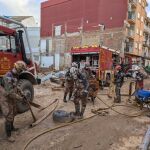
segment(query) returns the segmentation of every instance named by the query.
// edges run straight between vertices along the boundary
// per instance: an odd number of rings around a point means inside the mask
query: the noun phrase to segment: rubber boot
[[[67,98],[67,93],[65,93],[64,96],[63,102],[67,103],[66,96]]]
[[[75,111],[74,115],[76,116],[80,116],[80,105],[75,105]]]
[[[118,103],[121,103],[121,97],[119,95],[118,99]]]
[[[116,97],[114,99],[114,103],[120,103],[121,102],[121,98],[119,88],[117,88],[116,91]]]
[[[87,107],[82,107],[80,115],[80,119],[84,118],[83,117],[83,113],[84,115],[85,109]]]
[[[94,106],[95,102],[95,97],[93,97],[91,99]]]
[[[120,97],[116,97],[115,99],[114,97],[114,103],[121,103],[121,98]]]
[[[11,122],[11,131],[18,131],[19,129],[14,127],[13,122]]]
[[[117,99],[118,98],[114,97],[114,103],[117,103]]]
[[[5,129],[7,137],[7,141],[13,143],[11,142],[15,142],[15,140],[11,135],[11,131],[12,125],[11,127],[11,122],[7,121],[5,123]]]

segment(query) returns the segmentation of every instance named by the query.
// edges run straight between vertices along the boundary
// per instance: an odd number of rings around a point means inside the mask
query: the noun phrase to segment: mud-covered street
[[[49,150],[47,149],[56,150],[118,150],[137,150],[141,143],[147,129],[150,119],[145,115],[149,112],[144,113],[140,116],[136,117],[129,117],[121,115],[109,109],[107,113],[103,115],[101,113],[97,116],[82,122],[65,127],[43,135],[33,141],[27,148],[29,150]],[[62,124],[54,123],[52,119],[52,115],[48,116],[48,118],[43,121],[33,128],[29,127],[33,120],[29,111],[25,113],[20,115],[15,118],[15,126],[21,129],[13,134],[16,139],[15,143],[9,143],[4,140],[0,140],[0,150],[23,150],[26,143],[36,135],[48,129],[56,127]],[[63,89],[59,90],[52,90],[51,86],[56,85],[48,81],[43,84],[35,86],[35,96],[34,101],[43,106],[46,106],[57,98],[59,101],[59,105],[56,109],[66,110],[67,112],[74,111],[74,106],[72,100],[67,103],[63,103]],[[115,107],[116,111],[129,115],[139,114],[144,110],[140,110],[140,108],[130,103],[127,103],[127,97],[123,96],[121,104],[126,106]],[[96,99],[94,107],[90,100],[88,103],[84,118],[88,117],[92,115],[91,109],[101,108],[106,107],[102,102]],[[104,94],[108,92],[106,87],[103,91],[99,91],[98,95],[103,101],[109,105],[113,105],[113,100],[109,98]],[[50,111],[54,108],[56,104],[53,104],[45,110],[41,112],[34,108],[34,112],[37,118],[41,117]],[[122,94],[128,94],[129,81],[126,81],[122,89]],[[145,86],[148,90],[149,86],[149,78],[145,82]],[[3,120],[1,117],[1,127],[3,127]]]

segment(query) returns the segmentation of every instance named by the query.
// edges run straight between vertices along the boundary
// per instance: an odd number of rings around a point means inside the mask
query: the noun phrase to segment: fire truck
[[[91,46],[77,47],[73,47],[71,50],[72,62],[76,62],[78,63],[80,68],[82,69],[85,65],[85,64],[89,64],[90,68],[96,76],[100,83],[101,87],[109,85],[109,80],[110,82],[111,76],[112,68],[114,64],[112,64],[116,61],[119,61],[119,51],[114,50],[103,46],[102,47],[95,45]]]
[[[22,24],[11,19],[6,17],[0,16],[0,82],[2,85],[2,78],[4,74],[12,69],[16,61],[20,60],[24,61],[27,65],[28,69],[28,71],[23,72],[19,77],[19,81],[17,85],[18,86],[20,87],[25,94],[28,99],[28,100],[32,101],[34,97],[34,91],[33,84],[34,86],[37,82],[36,78],[37,76],[36,68],[36,64],[34,63],[33,58],[32,52],[29,40],[27,31],[23,24]],[[28,106],[26,104],[19,102],[18,102],[17,106],[19,114],[20,113],[22,113],[28,110]],[[27,46],[29,51],[29,55],[27,58],[26,52],[26,48]],[[26,46],[25,45],[26,42]]]

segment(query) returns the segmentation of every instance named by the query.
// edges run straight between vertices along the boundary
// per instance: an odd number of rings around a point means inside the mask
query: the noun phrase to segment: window
[[[15,37],[11,36],[0,36],[0,51],[5,51],[9,52],[16,53],[16,48]]]
[[[139,44],[139,50],[143,49],[142,48],[142,44]]]
[[[38,55],[34,55],[34,59],[35,61],[39,61],[39,56]]]
[[[61,25],[57,26],[55,26],[55,36],[60,36],[61,34]]]
[[[140,19],[140,13],[138,13],[138,19]]]
[[[141,22],[144,22],[144,19],[142,15],[141,20]]]
[[[140,35],[141,37],[143,33],[141,29],[140,31]]]
[[[142,5],[144,8],[145,6],[145,4],[143,0]]]
[[[138,46],[137,42],[135,42],[135,43],[135,47],[137,50]]]
[[[0,51],[6,51],[10,49],[10,45],[9,36],[1,36],[0,39]]]
[[[139,34],[139,29],[137,27],[136,33]]]

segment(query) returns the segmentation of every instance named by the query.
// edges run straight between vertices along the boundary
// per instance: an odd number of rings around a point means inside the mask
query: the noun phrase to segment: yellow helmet
[[[18,73],[22,73],[20,72],[27,70],[27,66],[26,66],[25,62],[21,61],[17,61],[14,65],[14,67]]]

